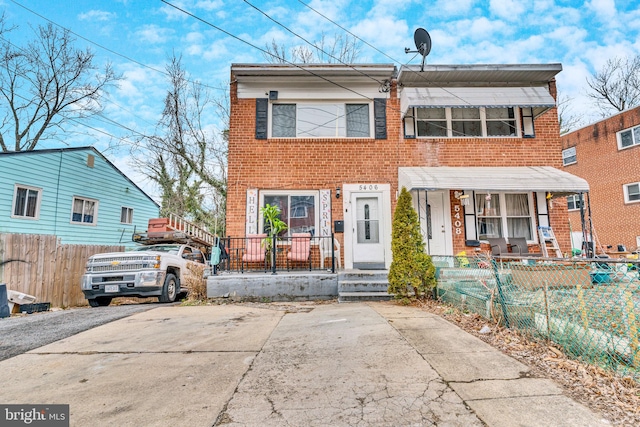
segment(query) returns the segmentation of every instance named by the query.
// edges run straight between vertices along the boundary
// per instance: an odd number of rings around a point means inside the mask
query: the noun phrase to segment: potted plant
[[[286,231],[288,227],[286,223],[280,219],[281,209],[276,205],[267,204],[259,210],[264,219],[265,231],[268,236],[263,242],[267,254],[272,253],[271,249],[275,247],[276,238],[281,232]],[[275,252],[272,259],[275,261]]]

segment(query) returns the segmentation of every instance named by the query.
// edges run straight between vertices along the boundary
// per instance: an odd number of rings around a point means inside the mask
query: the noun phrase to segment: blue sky
[[[161,112],[166,83],[162,70],[172,52],[183,55],[183,66],[193,78],[212,87],[226,87],[231,63],[265,62],[264,53],[241,40],[262,48],[273,40],[289,48],[305,45],[304,41],[273,21],[278,22],[309,41],[318,41],[323,34],[328,38],[347,33],[320,13],[362,39],[358,62],[370,63],[419,64],[420,58],[403,52],[405,47],[413,48],[413,31],[419,27],[428,29],[434,46],[426,62],[430,64],[532,63],[562,63],[563,71],[557,76],[559,93],[570,99],[570,112],[581,116],[585,125],[600,118],[586,95],[586,77],[614,56],[634,56],[640,54],[640,7],[637,0],[527,0],[364,0],[176,0],[171,3],[201,18],[205,23],[183,13],[158,0],[75,0],[71,1],[39,0],[0,0],[7,23],[19,27],[5,37],[17,42],[33,35],[31,26],[44,25],[48,19],[77,33],[77,46],[92,48],[99,64],[109,60],[124,78],[112,92],[105,111],[106,116],[123,127],[101,121],[91,121],[92,128],[77,130],[64,142],[70,145],[94,145],[110,157],[125,173],[133,175],[126,160],[126,136],[132,133],[124,127],[144,133],[151,132]],[[212,89],[215,96],[224,96],[224,90]],[[212,127],[218,126],[212,116]]]

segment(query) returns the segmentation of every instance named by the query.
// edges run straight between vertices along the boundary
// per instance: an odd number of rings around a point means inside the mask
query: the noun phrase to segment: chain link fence
[[[640,262],[636,259],[595,258],[591,259],[549,259],[520,257],[507,259],[472,257],[461,254],[457,256],[432,256],[438,276],[437,297],[466,311],[476,313],[488,319],[493,319],[510,328],[516,328],[532,336],[548,339],[564,349],[565,353],[575,358],[604,368],[623,376],[630,376],[640,383]]]

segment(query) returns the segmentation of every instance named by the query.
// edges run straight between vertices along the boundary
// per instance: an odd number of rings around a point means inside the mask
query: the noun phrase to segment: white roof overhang
[[[451,189],[481,191],[497,191],[504,192],[515,191],[538,192],[550,192],[557,196],[580,193],[589,191],[589,186],[586,180],[561,170],[548,166],[525,166],[521,167],[399,167],[399,188],[405,187],[409,190],[447,190]]]
[[[555,106],[555,100],[550,94],[548,88],[543,86],[517,87],[404,87],[401,92],[401,109],[403,116],[412,114],[408,110],[415,107],[422,108],[456,107],[461,108],[490,107],[533,107],[535,117]]]

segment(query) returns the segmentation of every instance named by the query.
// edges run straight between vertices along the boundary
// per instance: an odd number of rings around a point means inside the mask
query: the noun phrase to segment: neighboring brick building
[[[240,237],[263,230],[258,208],[267,203],[280,205],[289,227],[322,236],[335,232],[334,221],[344,221],[344,232],[335,234],[342,244],[345,268],[388,268],[391,261],[391,223],[398,190],[403,185],[412,192],[428,252],[433,255],[451,255],[463,250],[474,251],[473,243],[489,237],[527,237],[530,244],[538,244],[537,225],[552,225],[565,252],[570,248],[566,205],[547,209],[547,193],[563,194],[589,190],[585,181],[558,169],[562,166],[558,120],[555,105],[555,76],[561,69],[560,65],[429,65],[424,69],[403,66],[398,73],[393,65],[314,65],[234,64],[231,70],[231,100],[228,167],[227,235]]]
[[[590,187],[589,201],[596,243],[607,252],[608,245],[615,251],[618,245],[624,245],[628,251],[640,247],[640,106],[615,115],[562,136],[563,162],[566,171],[583,178],[588,182]],[[579,195],[568,197],[569,217],[574,233],[573,247],[580,248],[582,240],[580,234],[575,232],[581,225]]]

